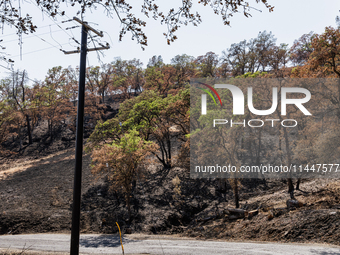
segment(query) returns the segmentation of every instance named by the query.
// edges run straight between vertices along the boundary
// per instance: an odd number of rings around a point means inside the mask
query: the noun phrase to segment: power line
[[[48,44],[52,46],[53,47],[58,48],[56,49],[63,50],[61,49],[60,49],[56,46],[50,43],[44,39],[36,35],[35,34],[36,37]],[[61,46],[58,42],[57,43]]]
[[[73,35],[73,37],[64,29],[57,23],[56,22],[55,20],[48,15],[46,15],[51,21],[52,19],[52,23],[53,21],[60,29],[64,31],[64,33],[65,33],[77,43],[80,44],[74,37]],[[39,6],[35,4],[32,0],[30,0],[32,4],[38,8],[40,10]]]
[[[2,67],[12,72],[13,74],[15,72],[14,69],[11,69],[0,64],[0,67]],[[25,79],[29,80],[35,83],[36,81],[37,80],[33,80],[29,78],[26,76]]]
[[[104,31],[104,33],[106,33],[109,37],[111,43],[113,46],[113,42],[111,38],[111,37],[108,32]]]
[[[39,34],[35,35],[37,34],[31,34],[33,35],[24,38],[25,40],[31,38],[42,35],[49,34],[50,34],[50,32],[46,32],[44,33]],[[1,44],[9,43],[10,42],[16,41],[19,39],[12,39],[14,40],[6,41],[1,42]],[[61,30],[54,30],[56,31],[52,31],[52,33],[59,32],[63,31]]]
[[[20,56],[23,55],[25,55],[41,51],[52,48],[55,48],[61,51],[62,51],[62,46],[67,44],[69,43],[62,44],[61,46],[61,44],[57,42],[61,48],[59,48],[51,43],[42,38],[37,35],[33,34],[32,37],[36,37],[43,41],[44,42],[52,46],[52,47],[47,48],[39,50],[26,53],[22,54],[20,54]],[[16,57],[18,56],[13,56]],[[59,29],[58,31],[60,31]],[[52,38],[53,40],[53,37]]]
[[[75,25],[76,23],[76,25],[68,29],[67,27],[66,30],[70,30],[70,31],[74,39],[75,37],[71,29],[79,26],[78,25],[74,20],[75,19],[72,19],[68,16],[65,14],[64,15],[69,19],[63,22],[64,23],[69,22],[73,22]],[[61,16],[60,13],[59,16]],[[78,44],[80,43],[78,42],[77,42]]]
[[[46,43],[52,46],[53,47],[46,48],[39,50],[26,53],[22,54],[20,54],[20,56],[29,54],[45,50],[53,48],[55,48],[61,51],[62,51],[62,46],[68,44],[70,43],[68,43],[62,44],[62,45],[56,41],[59,44],[60,48],[57,47],[59,46],[56,46],[42,38],[37,35],[33,34],[32,35],[31,37],[36,37]],[[14,58],[18,56],[19,56],[19,55],[12,57]],[[49,34],[47,33],[42,33],[45,34]],[[53,37],[51,38],[55,41],[53,38]],[[59,29],[58,31],[60,31]],[[50,33],[51,35],[51,32]]]
[[[59,46],[61,47],[60,51],[61,49],[62,51],[62,47],[59,42],[54,39],[52,35],[51,26],[50,28],[50,36],[58,45],[59,43]]]
[[[12,34],[2,35],[1,34],[1,38],[7,37],[13,35],[17,35],[17,33],[10,33]],[[45,25],[47,26],[37,27],[37,29],[39,29],[44,28],[49,26],[51,25]],[[56,24],[50,24],[53,26],[58,25]],[[63,22],[58,22],[58,24],[62,23]]]
[[[4,68],[10,71],[14,71],[13,70],[0,64],[0,67]]]
[[[90,32],[88,35],[90,36],[91,40],[91,41],[93,44],[94,48],[96,48],[95,41],[92,36]],[[101,65],[103,66],[103,62],[102,62],[98,51],[96,51],[97,57],[98,60]]]
[[[70,41],[71,40],[72,40],[70,37],[68,42],[71,47],[78,47],[73,45],[72,45]]]
[[[58,48],[56,49],[60,50],[58,47],[53,45],[53,47],[50,47],[34,51],[25,53],[23,54],[22,55],[25,55],[34,53],[46,50],[53,48]],[[14,58],[20,56],[20,55],[16,55],[16,56],[11,57]],[[63,45],[67,45],[69,43],[64,43],[66,44],[61,44],[63,47]]]

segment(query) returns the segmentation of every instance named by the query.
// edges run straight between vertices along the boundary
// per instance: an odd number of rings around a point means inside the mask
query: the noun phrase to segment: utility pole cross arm
[[[110,47],[108,44],[107,46],[101,47],[99,47],[87,49],[87,52],[93,51],[104,50],[110,49]],[[77,50],[71,51],[67,51],[63,50],[64,54],[68,55],[69,54],[79,53],[82,51],[79,49]]]
[[[65,55],[77,53],[80,53],[81,52],[79,48],[78,50],[70,51],[61,50],[63,51]]]
[[[109,45],[104,47],[99,47],[88,49],[87,50],[89,53],[91,51],[104,50],[110,49],[110,46]]]
[[[103,32],[101,31],[99,32],[90,26],[85,22],[81,21],[79,18],[75,17],[73,17],[74,20],[78,22],[84,26],[89,30],[90,30],[98,35],[98,36],[103,37]]]

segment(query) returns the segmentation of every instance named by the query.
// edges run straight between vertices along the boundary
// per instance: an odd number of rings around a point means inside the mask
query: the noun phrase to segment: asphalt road
[[[167,237],[162,236],[158,238],[157,236],[130,235],[126,235],[123,239],[125,254],[165,254],[169,255],[178,254],[184,254],[205,255],[216,254],[220,255],[230,254],[235,255],[240,254],[244,255],[283,254],[324,255],[331,255],[340,254],[340,247],[321,245],[293,244],[267,243],[247,243],[233,242],[211,241],[205,241],[190,239]],[[34,234],[30,235],[10,235],[0,236],[0,248],[7,249],[24,249],[39,251],[62,252],[68,252],[70,244],[70,235],[64,234]],[[81,235],[80,244],[80,253],[87,254],[122,254],[119,237],[112,235],[103,235],[88,234]]]

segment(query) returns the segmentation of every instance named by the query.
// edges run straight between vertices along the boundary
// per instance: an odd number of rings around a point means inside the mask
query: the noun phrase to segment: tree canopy
[[[229,26],[231,17],[238,12],[242,13],[247,17],[251,16],[252,5],[262,3],[271,12],[274,7],[270,5],[267,0],[257,0],[253,1],[237,0],[220,0],[216,1],[208,0],[200,0],[195,3],[191,0],[181,0],[177,6],[172,7],[168,10],[163,11],[165,4],[160,4],[153,0],[144,0],[141,5],[128,0],[86,0],[82,1],[68,0],[32,0],[31,2],[37,5],[44,12],[53,18],[66,15],[69,13],[70,6],[74,6],[79,8],[79,13],[82,17],[86,12],[96,10],[98,7],[104,9],[107,16],[112,18],[117,17],[121,23],[120,40],[128,32],[132,34],[132,39],[136,39],[142,48],[147,45],[147,36],[143,29],[147,25],[146,18],[152,18],[161,22],[167,29],[163,34],[168,44],[177,39],[176,32],[181,26],[191,24],[195,26],[199,25],[202,21],[201,14],[195,11],[197,4],[211,7],[214,13],[221,16],[224,24]],[[1,18],[0,29],[2,29],[6,26],[14,26],[18,34],[25,33],[35,32],[37,26],[33,22],[31,14],[25,10],[25,5],[16,0],[2,0],[0,3],[0,14]]]

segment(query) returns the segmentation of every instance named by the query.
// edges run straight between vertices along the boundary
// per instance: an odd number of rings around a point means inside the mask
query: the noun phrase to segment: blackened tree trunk
[[[33,142],[32,138],[32,134],[30,122],[30,118],[28,114],[26,114],[27,130],[28,132],[29,144],[32,144]]]
[[[239,193],[238,180],[239,179],[235,178],[233,180],[233,187],[234,195],[235,207],[238,208],[239,208]]]

